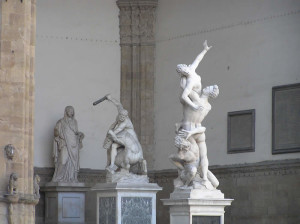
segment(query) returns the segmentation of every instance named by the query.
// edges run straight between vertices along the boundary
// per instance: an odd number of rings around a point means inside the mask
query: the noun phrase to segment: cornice
[[[117,2],[117,6],[120,8],[125,7],[142,6],[146,6],[157,7],[158,3],[158,0],[118,0]]]
[[[218,179],[235,178],[246,177],[271,176],[294,175],[300,174],[300,159],[295,159],[291,160],[283,160],[267,161],[255,163],[240,164],[219,166],[210,166],[209,169],[216,175]],[[79,173],[78,178],[80,182],[89,183],[101,183],[105,182],[105,170],[81,169]],[[169,169],[165,170],[159,170],[149,171],[148,175],[150,179],[150,182],[159,183],[169,183],[173,181],[178,175],[177,170],[173,169]],[[41,186],[47,182],[50,182],[55,168],[38,168],[34,168],[36,174],[38,174],[41,178]]]
[[[300,159],[295,159],[291,160],[283,160],[267,161],[255,163],[240,164],[219,166],[210,166],[209,169],[215,174],[218,179],[234,178],[247,177],[270,176],[293,175],[300,174]],[[148,173],[150,178],[159,183],[165,183],[169,182],[177,177],[177,170],[171,169],[166,170],[154,171]]]

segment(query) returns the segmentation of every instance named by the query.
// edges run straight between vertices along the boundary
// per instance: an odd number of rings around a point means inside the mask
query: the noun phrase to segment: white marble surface
[[[220,190],[214,189],[216,190],[197,189],[190,188],[188,189],[182,189],[176,188],[173,193],[170,194],[170,198],[173,199],[224,199],[224,195]]]
[[[115,223],[107,223],[112,224],[122,224],[122,218],[124,219],[125,205],[126,203],[126,209],[129,213],[133,211],[137,219],[141,219],[140,224],[149,223],[150,216],[149,218],[150,212],[149,209],[151,209],[151,224],[156,224],[156,192],[163,189],[154,183],[142,183],[138,184],[122,183],[105,183],[103,184],[98,184],[93,187],[92,190],[97,192],[97,198],[96,202],[97,204],[97,213],[96,211],[97,219],[97,224],[102,224],[102,222],[99,222],[99,200],[102,198],[114,198],[116,209],[116,219]],[[145,213],[149,217],[147,218],[142,218]],[[131,207],[130,206],[134,207],[132,211],[130,211]],[[111,199],[107,201],[113,201]]]
[[[224,224],[224,215],[225,211],[224,210],[225,206],[231,205],[233,199],[212,199],[214,198],[207,199],[181,198],[173,199],[161,199],[164,205],[170,206],[170,224],[192,224],[192,220],[193,216],[216,216],[220,217],[220,224]]]
[[[169,199],[161,199],[163,204],[170,207],[170,224],[192,224],[193,216],[204,216],[208,219],[208,216],[219,217],[220,224],[224,224],[224,219],[225,207],[231,205],[233,199],[225,199],[223,193],[219,190],[208,190],[188,188],[182,189],[177,188],[171,194]]]
[[[83,183],[72,183],[52,182],[48,182],[45,186],[41,187],[41,191],[45,192],[45,208],[46,214],[48,214],[45,218],[45,224],[54,224],[58,223],[62,224],[66,223],[67,224],[72,223],[81,224],[85,224],[85,201],[86,193],[91,187]]]
[[[202,51],[195,59],[193,63],[188,65],[184,64],[178,64],[176,70],[180,77],[180,90],[181,88],[180,100],[183,110],[183,117],[181,122],[175,124],[176,130],[175,145],[177,148],[177,152],[169,156],[170,161],[175,165],[178,170],[178,177],[174,182],[174,188],[195,188],[213,190],[217,188],[219,184],[219,182],[212,172],[208,170],[209,160],[208,162],[207,151],[206,138],[205,134],[206,128],[201,125],[203,121],[212,108],[208,100],[210,98],[216,98],[219,94],[219,89],[217,85],[207,86],[202,90],[201,76],[196,73],[196,69],[205,55],[211,48],[207,45],[207,41],[204,41]]]

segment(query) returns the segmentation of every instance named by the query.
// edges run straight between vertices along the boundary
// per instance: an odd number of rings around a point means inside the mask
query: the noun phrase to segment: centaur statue
[[[112,97],[109,94],[98,100],[93,103],[94,106],[106,100],[110,101],[116,106],[118,110],[118,114],[115,122],[111,126],[108,131],[103,146],[107,151],[107,164],[106,168],[111,174],[122,169],[129,171],[130,167],[138,163],[140,164],[141,172],[143,175],[147,175],[147,166],[146,161],[143,157],[143,153],[141,145],[134,130],[133,124],[128,116],[128,111],[124,109],[121,103]]]

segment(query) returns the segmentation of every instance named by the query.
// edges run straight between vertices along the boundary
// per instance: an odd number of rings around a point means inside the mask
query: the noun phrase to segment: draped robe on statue
[[[53,153],[55,164],[55,172],[52,181],[55,182],[78,182],[77,177],[79,170],[79,149],[83,148],[79,138],[78,131],[77,122],[74,118],[70,118],[65,114],[64,118],[60,119],[57,123],[55,127],[56,136],[54,140],[54,144]]]

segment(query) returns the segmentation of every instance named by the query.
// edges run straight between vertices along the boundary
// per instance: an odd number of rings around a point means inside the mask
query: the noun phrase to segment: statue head
[[[67,106],[65,109],[65,115],[64,113],[65,117],[73,118],[75,114],[74,109],[72,106]]]
[[[214,86],[208,86],[203,89],[203,95],[213,98],[216,98],[219,94],[219,89],[217,85],[212,85]]]
[[[178,64],[176,69],[177,73],[181,74],[179,75],[189,76],[191,72],[191,70],[190,66],[189,66],[185,64]]]
[[[6,145],[4,149],[5,149],[6,154],[7,158],[12,160],[14,157],[14,153],[15,149],[13,145],[11,144],[7,144],[9,145]]]
[[[125,120],[128,116],[128,111],[124,109],[122,109],[121,111],[120,109],[118,116],[118,120],[122,122],[125,121]]]
[[[177,135],[175,138],[175,147],[176,147],[181,150],[188,150],[190,148],[191,144],[189,141]]]

